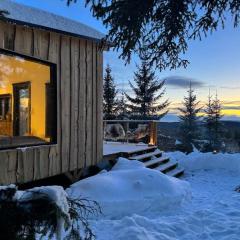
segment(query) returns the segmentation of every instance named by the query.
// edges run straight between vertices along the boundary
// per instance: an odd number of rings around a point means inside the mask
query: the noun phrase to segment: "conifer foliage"
[[[114,78],[112,76],[111,71],[112,71],[109,65],[108,64],[105,70],[104,82],[103,89],[103,105],[104,119],[108,120],[110,119],[114,119],[115,117],[116,112],[115,111],[117,107],[117,93],[116,86],[114,82]]]
[[[179,118],[180,120],[180,134],[182,143],[186,152],[191,152],[193,148],[194,140],[198,137],[199,131],[199,122],[200,118],[198,114],[201,110],[199,106],[199,101],[198,101],[193,89],[192,90],[191,82],[189,87],[188,94],[188,95],[184,97],[183,106],[183,107],[178,109],[180,112]]]
[[[159,81],[155,76],[154,71],[150,68],[145,60],[142,60],[141,66],[137,66],[137,70],[134,74],[134,80],[135,84],[129,82],[131,88],[133,92],[133,96],[125,94],[127,99],[129,103],[128,106],[133,118],[134,117],[136,118],[153,119],[158,119],[164,116],[168,112],[166,109],[170,103],[166,100],[161,103],[159,101],[163,97],[165,93],[164,86],[165,81]]]
[[[9,14],[10,13],[4,10],[1,10],[0,8],[0,18],[4,18],[5,16]]]
[[[0,229],[1,239],[12,240],[34,240],[39,239],[74,240],[95,240],[96,236],[91,229],[87,218],[91,215],[97,215],[101,213],[101,208],[97,202],[86,199],[72,199],[68,197],[66,199],[68,206],[68,212],[64,211],[59,205],[59,202],[54,201],[47,193],[49,190],[45,192],[34,189],[21,192],[17,192],[16,186],[12,185],[8,186],[2,186],[0,189]],[[64,230],[66,234],[63,238],[62,234]]]
[[[217,93],[214,99],[213,99],[209,92],[208,101],[208,102],[206,106],[205,113],[206,115],[204,119],[206,130],[206,136],[209,143],[205,150],[212,151],[219,151],[221,148],[221,135],[223,130],[222,128],[223,126],[221,122],[223,115],[221,114],[222,108],[220,101],[218,98]]]
[[[233,19],[232,24],[234,27],[238,27],[240,23],[240,0],[206,0],[202,1],[188,0],[163,0],[159,1],[147,0],[123,0],[119,1],[115,0],[86,0],[86,3],[90,5],[93,15],[102,21],[105,27],[109,29],[106,40],[112,43],[115,48],[121,52],[121,57],[129,62],[131,55],[136,52],[143,56],[147,54],[149,65],[155,65],[160,68],[176,68],[180,66],[185,66],[189,62],[181,56],[187,51],[190,40],[201,39],[206,36],[224,26],[227,20],[227,15]],[[69,3],[75,1],[77,0],[68,0]]]
[[[120,119],[128,119],[129,115],[128,114],[128,110],[126,100],[125,94],[126,93],[122,92],[120,98],[118,99],[117,106],[117,118]]]

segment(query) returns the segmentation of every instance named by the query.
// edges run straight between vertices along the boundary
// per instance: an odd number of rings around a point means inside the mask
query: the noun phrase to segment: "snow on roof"
[[[65,18],[48,12],[16,3],[10,0],[0,0],[0,9],[8,11],[10,13],[5,17],[9,21],[18,24],[42,28],[53,31],[80,37],[97,40],[101,40],[104,36],[103,34],[92,28],[82,23]]]

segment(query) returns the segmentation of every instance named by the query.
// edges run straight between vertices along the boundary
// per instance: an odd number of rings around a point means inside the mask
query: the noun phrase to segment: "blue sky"
[[[161,79],[167,79],[166,92],[166,96],[171,102],[171,109],[170,113],[165,120],[170,121],[176,120],[176,112],[175,108],[180,106],[180,104],[186,91],[186,82],[190,79],[196,82],[195,88],[199,99],[202,103],[206,102],[209,87],[214,94],[216,89],[224,107],[225,119],[234,120],[240,120],[240,31],[240,27],[234,30],[231,19],[229,19],[224,30],[221,29],[201,41],[190,42],[186,58],[190,61],[190,65],[185,69],[181,68],[174,71],[167,70],[162,72],[156,71],[156,75]],[[78,4],[73,4],[69,7],[66,6],[66,0],[14,0],[17,2],[42,9],[60,15],[79,21],[95,28],[104,33],[107,32],[100,22],[92,17],[89,8],[85,8],[84,1],[78,0]],[[133,78],[133,73],[136,69],[136,64],[138,61],[137,55],[133,57],[131,64],[125,66],[124,62],[118,59],[118,53],[110,51],[104,55],[105,64],[109,63],[112,68],[114,77],[118,87],[127,91],[127,82]]]

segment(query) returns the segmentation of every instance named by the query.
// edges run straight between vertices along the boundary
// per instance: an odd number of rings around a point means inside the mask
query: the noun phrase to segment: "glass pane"
[[[29,104],[30,101],[29,96],[29,90],[28,88],[26,89],[20,89],[19,94],[19,135],[22,136],[26,136],[28,133],[29,135],[29,117],[30,119],[29,112],[30,111]]]
[[[0,148],[18,147],[21,146],[44,144],[52,142],[53,138],[52,134],[55,127],[54,121],[56,116],[51,116],[54,112],[55,95],[53,93],[55,89],[50,78],[51,76],[51,69],[49,65],[11,55],[0,53]]]

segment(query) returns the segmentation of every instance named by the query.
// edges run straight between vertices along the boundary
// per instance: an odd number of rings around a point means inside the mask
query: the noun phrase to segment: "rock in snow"
[[[179,206],[183,202],[191,197],[190,186],[188,182],[167,176],[158,171],[146,168],[143,164],[137,161],[130,161],[123,158],[119,158],[118,161],[111,171],[99,174],[95,176],[87,178],[72,185],[67,191],[70,196],[76,198],[80,196],[95,200],[99,203],[102,208],[104,216],[108,218],[118,218],[130,214],[143,213],[149,211],[155,211]]]

